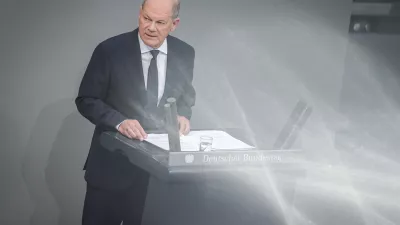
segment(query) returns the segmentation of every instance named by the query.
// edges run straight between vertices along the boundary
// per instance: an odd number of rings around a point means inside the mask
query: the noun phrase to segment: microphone
[[[305,103],[306,102],[300,100],[296,105],[289,118],[285,125],[279,134],[277,139],[274,145],[273,144],[273,149],[290,149],[292,146],[298,135],[298,134],[311,114],[312,112],[312,108]]]
[[[165,130],[167,131],[169,143],[169,148],[170,152],[180,152],[181,150],[180,142],[179,129],[177,117],[177,112],[176,99],[174,98],[169,98],[168,97],[167,102],[164,106],[165,113],[166,119]]]

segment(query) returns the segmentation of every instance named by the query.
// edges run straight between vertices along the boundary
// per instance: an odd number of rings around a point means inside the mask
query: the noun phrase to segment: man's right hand
[[[143,141],[146,137],[147,139],[147,135],[144,130],[140,124],[137,120],[126,120],[122,122],[118,128],[118,131],[125,136],[132,139],[137,139]]]

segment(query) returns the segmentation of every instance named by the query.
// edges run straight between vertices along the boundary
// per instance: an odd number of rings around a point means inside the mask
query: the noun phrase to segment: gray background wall
[[[93,126],[78,114],[73,103],[79,83],[94,48],[100,41],[117,34],[135,29],[140,2],[130,0],[106,1],[39,1],[5,1],[0,10],[1,37],[0,48],[1,75],[0,80],[1,102],[0,118],[1,134],[0,169],[1,179],[0,224],[79,224],[85,189],[82,167],[87,154]],[[296,103],[301,97],[314,106],[314,113],[307,126],[308,133],[302,137],[300,146],[310,149],[320,149],[322,153],[336,155],[328,150],[333,146],[332,131],[344,119],[338,112],[348,42],[347,33],[351,7],[351,0],[317,0],[291,1],[287,0],[251,1],[228,0],[206,1],[185,0],[182,4],[180,28],[173,34],[193,45],[196,51],[195,79],[194,83],[198,96],[192,123],[194,128],[213,127],[238,127],[246,129],[254,138],[254,145],[270,146]]]

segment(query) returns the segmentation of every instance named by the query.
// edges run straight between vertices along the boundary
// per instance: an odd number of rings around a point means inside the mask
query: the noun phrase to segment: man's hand
[[[147,139],[147,135],[144,130],[140,124],[137,120],[124,120],[120,125],[118,129],[119,132],[129,138],[133,139],[137,139],[141,141],[143,141],[146,137]]]
[[[190,123],[188,119],[186,117],[182,116],[178,116],[178,120],[179,128],[180,135],[187,135],[190,131]]]

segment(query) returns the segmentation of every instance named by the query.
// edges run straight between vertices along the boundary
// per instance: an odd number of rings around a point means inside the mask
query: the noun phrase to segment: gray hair
[[[174,19],[178,18],[180,9],[180,0],[174,0],[175,2],[173,6],[172,13],[172,18]],[[142,5],[143,8],[147,0],[143,0]]]

